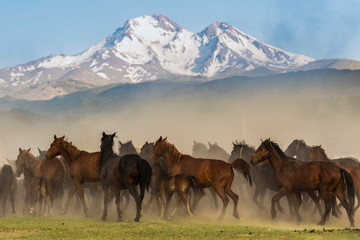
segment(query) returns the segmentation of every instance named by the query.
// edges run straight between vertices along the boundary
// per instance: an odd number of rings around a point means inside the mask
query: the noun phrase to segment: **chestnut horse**
[[[38,192],[41,187],[42,195],[45,200],[45,215],[50,214],[51,216],[54,201],[56,196],[61,200],[64,192],[64,188],[65,174],[66,169],[64,163],[60,159],[56,158],[52,158],[47,161],[42,161],[38,159],[28,150],[23,150],[19,147],[19,153],[17,159],[15,163],[17,168],[16,171],[16,176],[19,177],[23,173],[30,182],[29,185],[32,188],[26,190],[30,191],[33,198],[33,204],[30,213],[34,214],[36,204],[38,195]],[[50,197],[50,211],[49,208],[49,202],[48,197]],[[26,174],[26,172],[30,174]]]
[[[349,172],[352,177],[354,182],[355,192],[358,202],[354,210],[356,211],[360,206],[360,167],[355,165],[358,165],[357,164],[356,160],[353,158],[342,158],[334,160],[329,159],[324,149],[320,146],[314,146],[310,147],[310,160],[313,161],[329,162],[334,163],[340,167],[343,168]],[[348,165],[353,165],[355,166],[346,166]]]
[[[81,151],[75,146],[64,139],[65,136],[57,138],[54,134],[54,140],[51,144],[46,154],[46,159],[51,159],[56,156],[62,155],[69,167],[69,172],[74,184],[68,195],[64,210],[64,215],[67,211],[69,206],[70,200],[76,191],[78,191],[82,203],[83,209],[83,214],[86,218],[88,215],[88,209],[86,205],[84,196],[83,183],[88,182],[100,182],[99,169],[99,160],[100,152],[94,152],[90,153],[86,151]]]
[[[0,216],[5,217],[6,205],[7,200],[10,196],[10,201],[12,205],[12,213],[15,214],[15,193],[17,185],[17,180],[15,176],[14,172],[11,166],[6,164],[0,167],[0,193],[1,205]]]
[[[109,189],[115,193],[118,218],[121,222],[122,219],[120,207],[120,191],[124,189],[128,189],[130,193],[135,199],[137,210],[135,221],[139,221],[141,214],[141,206],[145,193],[145,189],[149,189],[151,178],[152,170],[147,161],[135,154],[130,154],[120,157],[113,152],[113,149],[115,133],[111,135],[108,135],[103,132],[101,143],[101,150],[99,160],[100,165],[99,170],[104,193],[104,210],[102,220],[106,220],[107,214],[107,209],[109,201]],[[139,195],[135,186],[140,185],[140,195]]]
[[[280,187],[280,189],[276,195],[272,198],[271,205],[272,218],[276,218],[276,211],[273,205],[281,198],[286,195],[294,192],[314,190],[318,190],[325,203],[325,211],[321,220],[319,223],[321,225],[325,224],[331,209],[331,191],[335,194],[346,209],[351,226],[354,226],[354,221],[353,217],[354,213],[354,185],[351,175],[345,170],[340,168],[334,164],[322,162],[305,162],[288,157],[284,153],[277,144],[268,139],[263,141],[251,158],[251,163],[255,165],[263,163],[265,161],[269,161],[274,170],[277,181]],[[296,205],[295,210],[299,221],[301,218],[298,211],[299,205]],[[347,194],[345,194],[345,189],[347,189]]]
[[[178,174],[183,174],[194,177],[197,182],[197,187],[205,188],[208,187],[212,187],[223,201],[223,208],[219,218],[220,220],[224,218],[225,213],[229,200],[227,195],[231,197],[234,203],[233,217],[240,218],[237,211],[238,195],[231,190],[231,186],[234,178],[234,173],[233,169],[243,173],[244,177],[252,184],[249,164],[241,159],[237,159],[231,165],[225,162],[220,160],[207,159],[199,158],[195,158],[189,155],[181,154],[174,145],[169,143],[161,137],[156,142],[151,156],[154,160],[162,156],[165,160],[168,168],[168,176],[174,176]]]

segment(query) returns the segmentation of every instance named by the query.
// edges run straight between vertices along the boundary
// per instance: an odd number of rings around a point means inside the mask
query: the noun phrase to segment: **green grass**
[[[190,220],[164,221],[144,220],[138,223],[132,221],[118,222],[111,221],[103,222],[98,219],[68,218],[38,218],[10,217],[10,218],[0,218],[0,239],[201,239],[199,240],[208,239],[324,239],[328,240],[335,239],[360,239],[360,229],[340,229],[324,230],[320,228],[309,230],[286,230],[266,227],[246,226],[241,223],[221,223],[213,222],[209,223]]]

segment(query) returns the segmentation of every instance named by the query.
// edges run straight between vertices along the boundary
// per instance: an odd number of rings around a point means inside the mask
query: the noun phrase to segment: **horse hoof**
[[[134,220],[135,222],[139,222],[139,218],[135,218]]]
[[[240,217],[238,213],[234,213],[233,215],[236,219],[240,220]]]

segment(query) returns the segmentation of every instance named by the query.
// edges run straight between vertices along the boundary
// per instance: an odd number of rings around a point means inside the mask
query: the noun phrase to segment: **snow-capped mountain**
[[[12,97],[31,100],[38,99],[50,99],[55,96],[62,95],[81,90],[114,83],[133,83],[163,79],[179,78],[179,76],[195,76],[207,78],[212,78],[230,73],[239,75],[242,73],[259,69],[264,69],[274,72],[280,72],[291,71],[314,61],[312,58],[282,50],[261,42],[233,27],[225,23],[215,22],[200,33],[192,33],[165,16],[156,14],[152,16],[144,16],[128,20],[123,27],[118,29],[105,39],[81,53],[73,56],[59,55],[45,57],[28,63],[0,70],[0,97],[7,95]]]

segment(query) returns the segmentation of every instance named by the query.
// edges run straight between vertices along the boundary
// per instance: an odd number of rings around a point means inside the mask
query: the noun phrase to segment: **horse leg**
[[[331,204],[330,191],[327,189],[322,189],[324,188],[320,189],[320,193],[323,200],[325,204],[325,210],[323,215],[318,225],[324,225],[330,213],[331,208]]]
[[[218,204],[216,191],[215,193],[214,189],[210,188],[209,188],[209,190],[211,194],[214,201],[215,209],[218,209]]]
[[[116,221],[121,222],[122,220],[122,215],[120,207],[120,193],[121,193],[119,189],[115,188],[117,189],[114,189],[115,197],[115,201],[117,210],[118,220]]]
[[[323,214],[322,209],[320,203],[318,196],[317,197],[314,191],[307,191],[308,196],[313,200],[320,215],[321,217]]]
[[[192,211],[195,212],[196,210],[197,205],[201,199],[204,195],[205,194],[203,189],[201,188],[194,188],[194,201],[192,207]]]
[[[83,215],[84,217],[88,217],[88,211],[85,200],[84,196],[84,192],[82,186],[82,184],[78,181],[74,181],[74,183],[76,187],[80,197],[83,207]]]
[[[218,217],[218,221],[220,221],[224,219],[224,217],[228,203],[229,203],[229,199],[226,195],[225,191],[225,187],[224,186],[220,186],[219,182],[216,186],[213,186],[214,189],[221,199],[222,199],[223,203],[223,207],[220,216]]]
[[[225,189],[224,189],[226,194],[233,200],[234,204],[233,215],[236,219],[240,219],[240,217],[238,213],[237,208],[239,196],[232,191],[231,188],[232,183],[233,179],[234,178],[230,179],[226,186],[225,185]]]
[[[165,194],[166,196],[166,201],[165,205],[164,216],[167,216],[168,209],[171,201],[172,195],[173,197],[173,192],[169,192],[171,193]]]
[[[7,196],[6,192],[3,192],[1,195],[1,209],[2,207],[1,212],[3,218],[5,215],[6,204]]]
[[[12,214],[15,214],[16,213],[15,208],[15,189],[12,189],[10,192],[10,199],[12,207]]]
[[[53,211],[54,200],[55,198],[53,190],[51,184],[46,184],[46,188],[47,192],[46,196],[48,200],[49,196],[50,198],[50,209],[49,207],[49,201],[47,200],[48,202],[47,204],[48,206],[48,215],[51,216]]]
[[[193,215],[190,209],[190,197],[188,193],[189,192],[184,192],[183,197],[184,203],[186,207],[187,212],[191,219],[193,216]]]
[[[26,192],[26,194],[24,199],[23,214],[23,215],[27,215],[28,213],[28,205],[30,198],[31,193],[28,189]]]
[[[255,190],[253,196],[253,201],[260,209],[262,208],[261,204],[257,201],[258,196],[259,198],[260,192],[260,187],[259,185],[255,185]]]
[[[286,188],[282,187],[273,197],[271,201],[271,211],[272,219],[275,219],[276,215],[275,205],[281,198],[287,194],[287,192]]]
[[[103,215],[101,219],[103,220],[101,221],[106,221],[107,216],[108,200],[108,190],[109,192],[108,186],[107,186],[103,184],[104,200],[103,204],[104,203]]]
[[[130,185],[132,186],[128,186],[128,189],[130,193],[133,197],[135,199],[137,211],[136,216],[134,220],[134,221],[139,222],[139,220],[141,216],[141,204],[140,197],[134,185]]]
[[[348,217],[350,223],[353,228],[354,226],[354,220],[353,218],[354,212],[353,212],[349,203],[347,199],[346,201],[343,191],[343,187],[339,187],[341,186],[345,186],[342,184],[337,186],[334,193],[338,198],[346,210]]]
[[[178,192],[178,199],[175,207],[171,214],[170,214],[168,218],[169,220],[173,217],[181,203],[183,198],[182,193],[179,194]]]
[[[336,196],[332,193],[330,193],[330,199],[331,205],[332,215],[337,218],[339,218],[339,217],[337,206]]]
[[[289,205],[290,213],[291,218],[293,219],[294,213],[295,213],[297,219],[296,220],[297,223],[301,222],[301,217],[299,213],[299,209],[302,203],[301,194],[300,192],[296,192],[295,194],[294,192],[286,195],[288,200]]]
[[[158,218],[162,219],[164,216],[165,199],[165,192],[160,189],[160,217]],[[155,199],[154,197],[153,199]]]
[[[70,200],[76,191],[77,189],[75,183],[73,187],[70,191],[69,190],[67,201],[66,201],[63,214],[66,214],[69,206]]]

